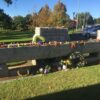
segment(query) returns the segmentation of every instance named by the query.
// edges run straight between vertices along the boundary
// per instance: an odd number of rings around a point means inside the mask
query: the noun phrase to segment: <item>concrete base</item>
[[[3,77],[8,76],[8,69],[6,65],[7,64],[0,64],[0,77]]]

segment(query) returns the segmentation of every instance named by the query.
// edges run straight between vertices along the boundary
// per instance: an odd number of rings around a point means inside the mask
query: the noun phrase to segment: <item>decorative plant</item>
[[[44,69],[42,68],[40,68],[39,71],[39,73],[43,74]]]
[[[70,60],[71,59],[64,59],[66,60],[61,60],[60,64],[62,65],[62,69],[64,69],[64,70],[68,68],[70,68],[70,67],[72,64]]]
[[[45,42],[45,38],[42,36],[37,35],[37,36],[34,37],[32,41],[34,43],[36,43],[43,42],[41,43]]]
[[[44,70],[44,74],[46,74],[50,72],[51,68],[49,65],[46,65]]]
[[[79,52],[76,52],[72,53],[69,57],[70,61],[72,62],[72,66],[75,67],[81,67],[85,66],[86,62],[84,56]]]

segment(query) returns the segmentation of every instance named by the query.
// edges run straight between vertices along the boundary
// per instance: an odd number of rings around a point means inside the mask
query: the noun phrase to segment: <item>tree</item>
[[[38,15],[39,14],[32,12],[34,13],[30,16],[29,23],[29,28],[30,30],[34,30],[37,25],[38,27],[38,21],[37,23]]]
[[[69,21],[69,16],[66,14],[67,10],[66,6],[61,2],[59,0],[55,6],[54,5],[53,15],[52,13],[52,18],[51,18],[53,21],[54,26],[66,26],[68,19]]]
[[[85,13],[80,13],[76,15],[76,20],[78,15],[78,27],[80,27],[85,26],[86,22],[86,18]]]
[[[31,28],[29,27],[30,25],[30,20],[32,16],[31,14],[27,14],[25,17],[25,29],[27,30]]]
[[[9,5],[10,4],[12,4],[12,0],[2,0],[5,2]]]
[[[100,24],[100,18],[96,18],[95,20],[95,24]]]
[[[13,19],[13,29],[16,29],[22,31],[20,30],[25,30],[26,27],[25,18],[21,16],[15,16]]]
[[[10,28],[11,30],[12,24],[12,18],[8,15],[5,13],[4,13],[3,9],[0,9],[0,28],[5,29],[9,29]]]
[[[94,24],[94,20],[92,16],[89,12],[85,12],[84,14],[83,12],[76,15],[76,19],[78,15],[78,27],[82,28],[81,27],[83,26],[90,25]]]
[[[49,26],[49,19],[51,12],[48,5],[46,4],[45,6],[41,8],[38,14],[38,20],[37,21],[39,26]]]
[[[86,24],[89,25],[90,25],[94,24],[94,20],[92,16],[89,12],[87,12],[85,13],[86,19]]]

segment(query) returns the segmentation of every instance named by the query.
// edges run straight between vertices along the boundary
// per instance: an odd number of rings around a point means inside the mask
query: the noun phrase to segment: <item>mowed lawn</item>
[[[20,42],[31,41],[33,36],[34,32],[28,31],[0,31],[0,42]]]
[[[15,80],[8,81],[2,82],[0,82],[0,100],[18,100],[22,99],[35,100],[100,100],[100,65],[95,65],[95,66],[79,68],[80,69],[76,69],[65,71],[61,71],[53,73],[52,73],[45,75],[40,75],[25,77],[21,77]]]

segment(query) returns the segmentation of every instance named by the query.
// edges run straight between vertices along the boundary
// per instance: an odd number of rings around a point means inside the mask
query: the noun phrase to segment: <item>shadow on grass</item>
[[[25,99],[28,100],[100,100],[100,84],[96,84],[98,85],[94,85],[86,87],[69,90],[63,91],[57,93],[49,94],[41,96],[39,96],[31,98]]]

